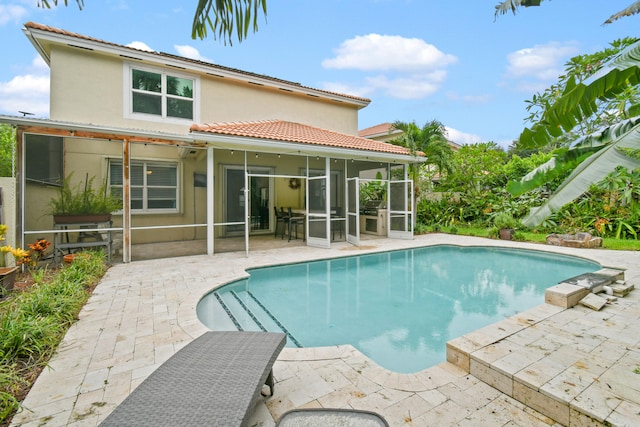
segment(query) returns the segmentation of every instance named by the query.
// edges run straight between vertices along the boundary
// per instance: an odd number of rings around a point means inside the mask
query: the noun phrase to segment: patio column
[[[214,255],[214,147],[207,147],[207,184],[206,188],[207,212],[207,255]]]
[[[123,176],[123,215],[122,220],[123,232],[123,262],[127,263],[131,262],[131,193],[130,172],[131,150],[129,138],[124,138],[122,145],[122,158],[123,166],[122,170]]]

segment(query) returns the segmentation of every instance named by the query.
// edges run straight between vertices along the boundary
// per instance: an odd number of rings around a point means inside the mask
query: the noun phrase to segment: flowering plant
[[[10,245],[0,246],[0,267],[6,266],[5,254],[9,253],[13,256],[16,265],[21,265],[25,264],[29,266],[36,266],[39,260],[42,258],[45,251],[51,243],[44,239],[38,239],[35,243],[29,244],[29,251],[21,248],[14,248]],[[4,241],[8,228],[5,224],[0,224],[0,242]]]

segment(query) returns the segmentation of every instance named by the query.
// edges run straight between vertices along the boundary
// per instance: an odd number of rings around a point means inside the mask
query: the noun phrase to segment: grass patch
[[[470,225],[456,224],[453,230],[449,227],[445,226],[439,227],[435,231],[451,234],[464,235],[497,239],[497,230],[494,228],[490,228]],[[609,238],[603,238],[603,249],[634,251],[640,251],[640,240],[621,239]],[[517,240],[520,241],[536,243],[546,243],[547,234],[537,232],[517,230]]]
[[[90,252],[90,256],[77,259],[72,263],[54,271],[49,275],[43,274],[41,270],[36,270],[32,275],[34,283],[23,291],[13,291],[0,304],[0,426],[8,425],[11,418],[20,407],[20,403],[41,371],[48,362],[68,329],[76,320],[81,309],[88,299],[94,286],[106,271],[105,256],[102,252]]]
[[[636,251],[640,251],[640,240],[628,240],[609,238],[603,238],[603,247],[607,249],[618,250]]]

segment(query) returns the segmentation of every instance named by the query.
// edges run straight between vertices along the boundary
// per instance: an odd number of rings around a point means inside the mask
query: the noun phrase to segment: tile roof
[[[340,133],[297,123],[279,120],[210,124],[195,124],[189,129],[193,132],[202,132],[214,134],[281,141],[339,148],[405,155],[411,155],[406,148],[365,138]]]
[[[245,71],[220,65],[157,51],[149,51],[135,48],[114,43],[53,27],[33,22],[24,23],[24,28],[42,31],[87,41],[130,51],[154,55],[160,58],[167,58],[210,68],[213,74],[217,69],[220,72],[226,72],[253,77],[266,80],[280,84],[327,94],[354,100],[361,104],[368,104],[372,101],[368,98],[364,98],[351,95],[328,91],[301,85],[300,83],[293,82],[265,75]]]
[[[374,135],[386,134],[390,133],[393,129],[392,128],[392,124],[387,122],[363,129],[358,132],[359,136],[364,137],[368,137]]]
[[[402,133],[402,131],[394,128],[392,124],[387,122],[388,123],[383,123],[367,128],[363,129],[358,132],[358,136],[366,138],[372,138],[378,136],[400,134]],[[462,146],[462,145],[451,140],[447,139],[449,146],[455,151],[459,150]]]

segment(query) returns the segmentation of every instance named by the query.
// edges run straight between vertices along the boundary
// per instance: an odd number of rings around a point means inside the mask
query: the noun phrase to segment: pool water
[[[534,251],[481,247],[462,247],[443,245],[254,269],[249,272],[251,277],[224,286],[205,296],[198,304],[197,313],[200,320],[212,330],[255,330],[284,331],[288,333],[287,347],[314,347],[350,344],[384,368],[401,373],[416,372],[445,361],[447,341],[543,303],[545,289],[571,277],[601,269],[597,263],[573,257]]]

